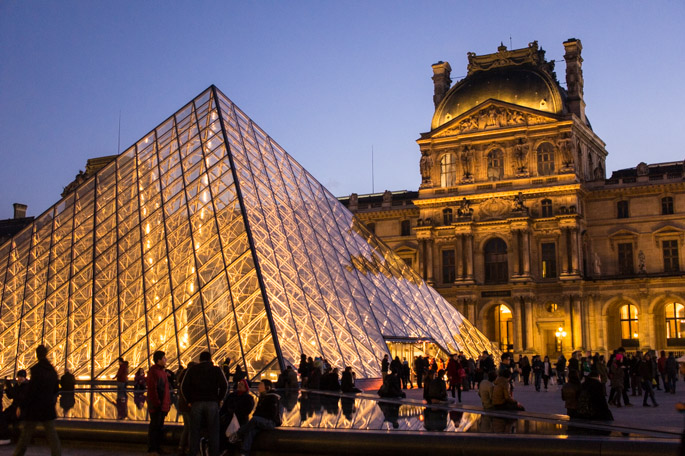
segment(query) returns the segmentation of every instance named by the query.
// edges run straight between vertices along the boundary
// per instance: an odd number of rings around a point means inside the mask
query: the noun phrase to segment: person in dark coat
[[[59,386],[58,374],[47,358],[47,348],[43,345],[39,345],[36,349],[37,363],[30,369],[31,379],[28,385],[25,398],[17,409],[17,413],[24,422],[20,437],[14,452],[14,456],[23,456],[35,430],[36,425],[40,422],[44,428],[47,440],[51,449],[51,456],[61,456],[61,450],[60,441],[56,431],[54,422],[57,416],[55,408]]]
[[[307,356],[303,353],[301,357],[300,363],[298,369],[298,373],[300,376],[301,385],[303,388],[307,388],[307,383],[309,375],[311,368],[307,360]]]
[[[384,379],[388,375],[389,365],[388,355],[386,354],[382,360],[381,365],[382,378]]]
[[[189,441],[191,455],[195,456],[199,453],[201,432],[203,424],[208,432],[209,450],[210,456],[218,456],[220,451],[220,440],[219,436],[220,430],[219,403],[225,398],[228,388],[228,384],[222,369],[213,364],[210,352],[205,351],[200,354],[199,363],[189,368],[183,379],[181,391],[191,409],[191,421]]]
[[[444,378],[445,373],[444,370],[439,370],[435,378],[431,380],[428,386],[428,395],[427,393],[428,403],[432,404],[443,403],[447,402],[447,387]]]
[[[228,394],[220,410],[220,429],[225,431],[235,416],[240,427],[244,425],[249,421],[249,416],[254,407],[254,400],[250,392],[247,380],[243,379],[238,384],[236,389]],[[223,451],[227,448],[228,440],[223,431],[220,433],[221,441],[221,447]],[[293,392],[297,397],[297,391]]]
[[[189,447],[190,422],[191,420],[190,413],[191,409],[184,395],[180,393],[179,395],[176,407],[177,411],[181,416],[183,420],[183,426],[180,438],[179,437],[178,449],[177,453],[180,455],[185,455]],[[187,371],[196,363],[191,361],[188,365],[186,369],[180,368],[177,372],[177,377],[180,384],[182,384]]]
[[[678,364],[674,356],[674,352],[669,352],[669,355],[665,362],[665,369],[667,377],[668,385],[668,390],[671,394],[675,394],[675,390],[677,378],[678,370]]]
[[[558,384],[563,386],[565,382],[566,374],[565,376],[566,364],[567,361],[565,357],[562,353],[557,360],[556,365],[556,371],[558,380]]]
[[[343,372],[342,376],[341,385],[341,389],[343,393],[358,393],[362,391],[355,387],[355,375],[353,371],[351,366],[347,366]]]
[[[170,409],[171,404],[170,391],[168,376],[165,370],[167,360],[164,351],[156,351],[153,355],[153,364],[149,370],[147,376],[147,396],[148,410],[150,417],[150,421],[148,431],[148,453],[155,454],[160,453],[164,431],[163,427],[165,418]]]
[[[582,383],[577,405],[577,417],[585,419],[613,421],[613,416],[608,406],[606,398],[604,394],[604,389],[600,381],[599,375],[596,370],[591,370],[590,374],[586,377],[584,382]]]
[[[262,380],[259,384],[259,400],[252,418],[235,433],[228,438],[231,443],[237,443],[242,441],[240,455],[249,455],[254,437],[262,430],[270,430],[281,425],[280,410],[280,396],[272,390],[272,382],[269,380]]]
[[[568,382],[563,385],[561,392],[562,399],[564,400],[567,413],[570,418],[577,418],[577,404],[581,389],[581,385],[578,371],[574,370],[570,372],[569,371]]]
[[[75,397],[74,393],[75,387],[75,377],[67,368],[65,372],[60,379],[60,392],[59,403],[65,417],[70,409],[74,407],[75,403]]]
[[[5,379],[5,395],[12,400],[11,404],[3,412],[7,425],[13,427],[13,435],[19,435],[19,417],[16,411],[25,398],[27,393],[28,385],[27,373],[23,368],[17,372],[15,382],[11,382]]]
[[[636,368],[636,377],[642,381],[642,388],[644,392],[643,405],[645,407],[649,406],[647,401],[650,397],[653,406],[658,407],[653,390],[652,384],[653,380],[652,365],[652,360],[650,355],[646,354],[643,359],[640,360]]]
[[[391,371],[385,378],[382,385],[378,391],[378,396],[385,398],[402,398],[406,397],[405,393],[401,390],[401,382],[397,371]]]

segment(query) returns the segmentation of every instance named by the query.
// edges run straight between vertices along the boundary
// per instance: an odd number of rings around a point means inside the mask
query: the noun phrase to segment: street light
[[[564,331],[563,327],[559,327],[557,331],[555,333],[557,339],[558,347],[558,351],[560,352],[564,351],[562,350],[563,344],[563,338],[567,335],[566,331]]]

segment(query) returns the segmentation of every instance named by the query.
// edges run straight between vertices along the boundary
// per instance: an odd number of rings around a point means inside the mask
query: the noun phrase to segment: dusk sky
[[[218,87],[336,196],[372,192],[371,149],[375,156],[375,190],[416,190],[420,182],[418,136],[429,129],[434,108],[431,64],[441,60],[451,62],[453,84],[466,75],[467,52],[494,53],[501,42],[519,49],[535,39],[556,64],[557,77],[565,87],[564,41],[571,37],[582,39],[586,111],[595,132],[607,143],[607,172],[647,163],[685,160],[684,84],[685,1],[664,2],[516,2],[246,1],[0,1],[0,219],[12,218],[12,202],[28,203],[28,215],[37,216],[59,200],[63,189],[85,165],[87,158],[117,154],[119,116],[121,112],[121,152],[213,83]]]

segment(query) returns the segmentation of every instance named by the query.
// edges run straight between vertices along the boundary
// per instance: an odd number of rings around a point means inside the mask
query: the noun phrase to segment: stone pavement
[[[680,401],[685,401],[685,387],[674,395],[660,391],[655,391],[659,407],[642,407],[642,397],[629,396],[633,406],[620,408],[610,407],[615,418],[614,425],[636,428],[680,433],[683,429],[684,421],[684,416],[675,411],[675,402]],[[550,385],[547,391],[536,392],[532,385],[525,386],[521,383],[515,383],[514,397],[525,406],[527,412],[565,415],[564,403],[561,399],[560,387],[556,385]],[[66,442],[63,446],[63,456],[104,456],[125,455],[138,456],[147,455],[145,445],[127,445],[123,443],[114,447],[110,443],[105,446],[101,445],[73,442]],[[462,405],[470,407],[480,407],[480,401],[476,390],[462,392]],[[26,456],[46,456],[50,454],[49,448],[42,446],[33,446],[27,451]],[[414,401],[422,401],[422,390],[413,389],[407,391],[407,399]],[[15,445],[0,446],[0,456],[7,456],[12,454]],[[40,427],[36,434],[39,438],[41,434]],[[367,395],[374,392],[366,390]],[[167,451],[173,451],[170,446]]]
[[[632,407],[620,407],[610,406],[614,419],[613,425],[655,430],[662,430],[681,433],[685,422],[685,415],[681,414],[675,410],[675,404],[679,401],[685,402],[685,387],[678,382],[676,388],[680,387],[681,391],[677,391],[675,395],[656,390],[655,397],[659,407],[642,407],[642,397],[632,396],[630,391],[628,394]],[[566,411],[561,395],[561,386],[549,384],[547,391],[536,392],[533,384],[526,386],[517,382],[514,387],[513,397],[524,406],[527,412],[565,415]],[[476,390],[462,392],[462,405],[481,407],[481,402]],[[422,390],[405,390],[409,399],[422,400]]]

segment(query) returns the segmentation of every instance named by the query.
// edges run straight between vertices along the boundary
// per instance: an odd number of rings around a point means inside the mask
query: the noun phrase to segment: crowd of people
[[[497,366],[494,357],[485,350],[477,359],[468,358],[462,353],[449,355],[446,361],[439,357],[416,356],[411,364],[405,359],[384,357],[381,362],[382,382],[377,394],[382,398],[398,399],[406,397],[406,389],[422,388],[425,405],[425,428],[442,429],[447,418],[446,409],[435,405],[462,401],[462,391],[477,390],[484,410],[525,410],[513,396],[516,383],[534,384],[536,392],[548,391],[551,385],[559,385],[568,416],[572,419],[614,420],[610,407],[632,406],[631,397],[641,397],[643,407],[658,407],[655,390],[675,395],[678,375],[685,375],[685,356],[676,359],[674,353],[628,352],[621,346],[606,359],[600,354],[574,352],[568,360],[562,354],[553,362],[547,357],[519,355],[516,361],[510,353],[504,353]],[[147,403],[149,416],[148,451],[150,455],[161,454],[165,417],[174,403],[183,421],[183,431],[178,444],[178,456],[205,454],[217,456],[235,445],[243,455],[248,455],[255,435],[262,430],[273,429],[281,424],[281,405],[290,411],[299,400],[303,420],[318,406],[337,411],[338,400],[327,405],[327,398],[305,393],[298,395],[299,388],[344,393],[358,393],[355,373],[349,365],[341,373],[324,358],[302,355],[297,371],[290,365],[281,372],[275,384],[268,380],[259,381],[256,406],[246,374],[238,363],[231,371],[231,359],[226,359],[221,366],[214,365],[209,351],[201,353],[198,360],[175,372],[167,368],[165,352],[158,351],[153,354],[153,364],[146,374],[142,368],[137,370],[133,382],[134,396]],[[0,391],[0,405],[3,393],[13,401],[5,411],[0,410],[0,445],[9,444],[11,436],[18,440],[14,455],[23,455],[38,424],[42,424],[53,456],[61,454],[60,442],[54,424],[56,417],[55,406],[59,390],[61,407],[66,410],[74,406],[75,377],[68,370],[59,380],[56,371],[47,358],[47,349],[41,345],[36,350],[37,363],[30,369],[30,382],[26,370],[18,370],[15,382],[6,379]],[[118,395],[126,396],[130,365],[120,357],[115,379]],[[396,401],[382,401],[377,404],[395,428],[400,407]],[[354,410],[354,396],[341,398],[346,417]],[[508,421],[491,418],[481,424],[494,430]],[[677,410],[685,412],[685,403],[678,403]]]

